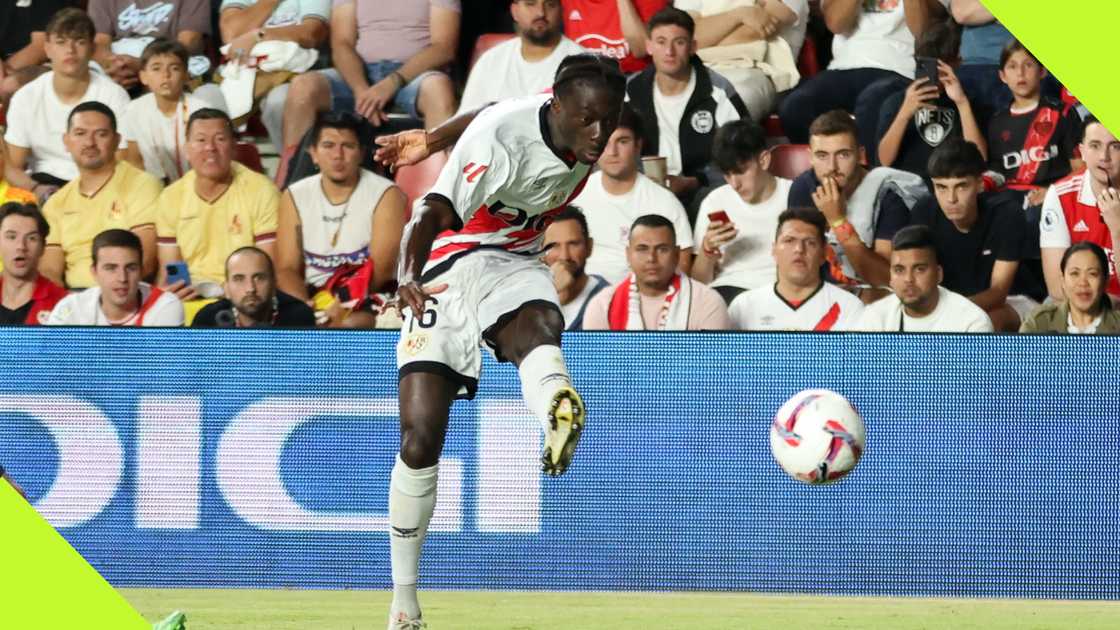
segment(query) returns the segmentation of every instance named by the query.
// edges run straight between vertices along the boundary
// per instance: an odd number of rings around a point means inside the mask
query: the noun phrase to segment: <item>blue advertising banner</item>
[[[438,505],[423,557],[422,584],[428,588],[627,590],[735,590],[856,594],[1120,599],[1120,412],[1120,338],[758,334],[584,334],[564,337],[570,368],[590,410],[584,438],[569,474],[553,480],[538,473],[540,428],[522,404],[516,370],[487,359],[477,400],[456,403],[440,469]],[[27,490],[37,509],[115,586],[382,588],[388,586],[387,485],[398,442],[394,334],[339,331],[57,330],[0,330],[0,461]],[[773,413],[794,392],[823,387],[843,393],[863,413],[868,429],[867,451],[856,470],[837,485],[810,488],[787,478],[770,458],[768,432]]]

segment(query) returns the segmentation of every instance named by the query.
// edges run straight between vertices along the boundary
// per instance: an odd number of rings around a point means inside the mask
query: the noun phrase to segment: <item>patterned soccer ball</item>
[[[835,392],[823,389],[804,390],[793,396],[780,408],[771,425],[770,440],[772,453],[779,466],[794,479],[809,484],[822,484],[838,480],[850,472],[857,464],[864,450],[866,434],[864,423],[858,412],[845,397]]]

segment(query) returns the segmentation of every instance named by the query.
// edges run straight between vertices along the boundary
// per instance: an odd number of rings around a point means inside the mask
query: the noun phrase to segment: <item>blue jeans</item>
[[[406,114],[415,118],[423,118],[417,108],[420,85],[430,75],[439,74],[439,71],[427,71],[416,77],[396,93],[389,111]],[[350,87],[335,68],[320,71],[328,80],[330,84],[332,111],[354,111],[356,102],[356,97]],[[373,85],[387,77],[402,66],[403,62],[391,61],[381,61],[365,64],[366,79]]]

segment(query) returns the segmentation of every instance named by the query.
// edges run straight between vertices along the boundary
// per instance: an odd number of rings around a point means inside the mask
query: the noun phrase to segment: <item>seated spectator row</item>
[[[186,319],[224,293],[230,253],[252,246],[264,254],[286,296],[318,307],[320,319],[333,325],[374,326],[380,292],[391,291],[408,200],[392,181],[368,169],[373,126],[388,124],[394,111],[433,126],[497,100],[541,92],[566,54],[588,47],[618,58],[629,72],[628,108],[580,197],[587,271],[556,246],[547,253],[561,298],[589,298],[588,288],[627,281],[634,225],[663,237],[651,215],[670,222],[674,291],[688,291],[688,305],[708,304],[707,283],[730,309],[729,325],[742,329],[749,318],[736,304],[781,279],[779,216],[788,210],[814,209],[824,222],[821,264],[799,252],[790,264],[822,270],[825,285],[870,304],[892,287],[894,237],[910,224],[927,225],[947,288],[970,298],[1000,331],[1017,330],[1041,300],[1065,301],[1064,259],[1069,245],[1085,239],[1100,244],[1115,288],[1111,255],[1120,142],[1081,107],[1050,99],[1045,68],[977,2],[937,0],[871,5],[823,1],[820,15],[835,35],[830,69],[812,77],[799,77],[796,63],[811,13],[807,0],[732,3],[713,13],[705,3],[626,0],[609,9],[589,1],[515,0],[510,8],[519,36],[482,54],[459,102],[447,72],[459,35],[459,2],[439,0],[399,7],[348,0],[223,1],[216,30],[196,2],[119,4],[92,0],[88,14],[69,7],[53,13],[42,31],[4,51],[0,99],[11,96],[0,191],[7,201],[40,201],[51,233],[37,267],[44,277],[71,290],[94,288],[93,241],[106,230],[127,230],[140,241],[140,276],[186,303]],[[232,158],[238,127],[258,110],[275,145],[290,155],[306,152],[310,173],[283,191]],[[808,143],[810,169],[792,180],[772,175],[770,141],[758,122],[776,108],[787,136]],[[223,43],[224,65],[210,69],[204,42],[213,29]],[[568,323],[589,315],[580,299]],[[829,329],[851,328],[838,316]]]

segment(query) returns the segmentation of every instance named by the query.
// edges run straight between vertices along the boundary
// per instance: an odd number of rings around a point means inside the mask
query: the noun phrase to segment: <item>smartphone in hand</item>
[[[916,67],[915,80],[924,78],[928,79],[927,85],[935,86],[942,90],[942,87],[939,76],[939,72],[938,59],[931,57],[916,57]]]
[[[729,216],[726,211],[721,210],[715,211],[708,214],[709,221],[714,223],[718,221],[727,224],[731,223]]]
[[[187,264],[183,261],[179,261],[166,264],[167,280],[167,284],[172,284],[179,281],[184,281],[184,286],[191,286],[191,281]]]

